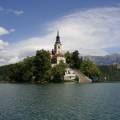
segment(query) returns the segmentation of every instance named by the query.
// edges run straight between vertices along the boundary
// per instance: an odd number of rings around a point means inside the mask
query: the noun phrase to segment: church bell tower
[[[60,40],[59,31],[57,33],[56,40],[54,45],[54,49],[52,49],[52,51],[51,58],[52,56],[51,60],[54,66],[54,64],[59,64],[62,60],[65,64],[66,62],[66,60],[63,53],[62,52],[62,45]]]
[[[62,48],[61,50],[62,45],[60,41],[59,31],[57,32],[56,41],[54,47],[55,53],[57,54],[61,54],[62,52]]]

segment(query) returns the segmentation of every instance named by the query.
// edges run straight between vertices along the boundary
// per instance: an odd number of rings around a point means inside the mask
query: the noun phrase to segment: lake
[[[64,84],[53,84],[43,85],[21,84],[0,84],[0,120],[120,120],[120,83],[104,83],[88,84],[84,84],[66,83]]]

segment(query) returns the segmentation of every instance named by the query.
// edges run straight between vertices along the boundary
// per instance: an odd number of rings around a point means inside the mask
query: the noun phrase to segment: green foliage
[[[60,63],[59,64],[54,66],[52,69],[52,82],[59,83],[59,82],[63,82],[64,78],[64,76],[66,65],[62,62]]]
[[[79,53],[77,50],[71,53],[69,52],[67,52],[65,54],[67,64],[71,65],[69,66],[73,68],[79,69],[82,61],[82,58],[80,58]]]
[[[68,50],[65,54],[66,62],[67,64],[71,64],[71,59],[72,55]]]
[[[101,76],[104,81],[106,77],[107,82],[108,81],[120,81],[120,69],[116,69],[118,68],[114,65],[101,65],[103,66],[99,66],[100,71],[101,69],[102,75],[103,76]]]
[[[0,81],[8,82],[9,80],[9,75],[8,77],[9,73],[9,69],[11,65],[4,65],[6,66],[1,66],[0,69]]]
[[[73,68],[75,68],[79,69],[80,67],[81,61],[79,56],[79,52],[77,50],[72,53],[71,61],[72,59],[72,64]]]
[[[14,64],[4,66],[0,67],[0,81],[15,82],[41,82],[45,81],[50,82],[62,82],[64,78],[64,76],[66,65],[62,62],[52,68],[51,67],[51,59],[49,51],[41,50],[36,52],[36,56],[30,57],[28,57],[21,62]],[[116,80],[120,80],[120,69],[117,69],[116,66],[112,65],[106,66],[99,66],[99,69],[94,63],[89,60],[83,60],[79,57],[79,53],[78,51],[74,51],[73,53],[68,52],[65,54],[66,60],[70,67],[72,67],[76,69],[80,69],[84,74],[91,78],[95,78],[100,76],[102,79],[106,76],[107,80],[112,80],[112,81]],[[77,76],[76,78],[76,82],[78,80]]]
[[[46,70],[44,77],[44,81],[51,82],[52,77],[52,73],[51,69],[47,71]]]
[[[34,82],[49,81],[49,80],[51,77],[51,70],[50,72],[51,66],[51,61],[50,54],[49,52],[44,50],[41,50],[36,52],[36,56],[32,57],[28,57],[21,62],[11,65],[7,66],[8,67],[3,67],[2,70],[0,68],[2,75],[0,75],[0,79],[6,80],[10,82]],[[6,76],[4,73],[5,71],[8,77],[4,77]],[[3,70],[4,72],[1,71]]]
[[[46,71],[47,73],[51,68],[51,60],[50,53],[49,52],[44,50],[39,50],[41,51],[37,51],[36,54],[34,61],[34,66],[35,70],[34,68],[35,81],[41,81],[39,82],[44,81],[44,75],[46,78],[46,73],[47,75]]]
[[[77,82],[79,82],[79,76],[76,75],[75,80]]]
[[[10,77],[9,81],[14,82],[30,82],[32,80],[33,76],[33,63],[34,57],[29,57],[25,59],[21,62],[11,65],[9,69],[9,79]]]
[[[92,61],[88,60],[84,60],[81,64],[80,70],[87,76],[91,78],[94,77],[98,77],[100,75],[100,71],[98,67],[97,68],[96,63],[95,65]]]
[[[50,82],[62,82],[64,79],[64,75],[66,66],[61,60],[60,64],[57,65],[52,68],[51,67],[51,59],[50,54],[49,52],[44,50],[41,50],[36,52],[36,56],[32,57],[29,57],[25,59],[21,62],[5,67],[8,68],[3,71],[10,71],[6,73],[8,73],[8,81],[11,82],[34,82],[36,83],[47,82],[45,81]],[[5,80],[2,76],[1,79],[4,79]]]

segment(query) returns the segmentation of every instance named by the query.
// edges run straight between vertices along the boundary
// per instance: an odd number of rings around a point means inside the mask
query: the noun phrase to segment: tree
[[[11,66],[9,71],[10,71],[9,77],[11,81],[20,82],[34,82],[32,81],[36,82],[41,81],[39,82],[44,81],[48,81],[50,78],[51,61],[51,60],[49,51],[41,50],[36,52],[36,56],[32,57],[28,57],[26,58],[21,62],[15,64]]]
[[[9,75],[10,81],[21,82],[30,82],[32,80],[33,74],[33,61],[34,57],[29,57],[25,59],[21,62],[11,65],[9,69]]]
[[[36,52],[36,55],[34,61],[34,69],[35,67],[34,71],[35,79],[36,83],[37,81],[41,81],[40,82],[45,80],[44,77],[46,76],[46,72],[51,69],[51,60],[50,53],[48,51],[42,50],[40,50]]]
[[[75,81],[78,82],[79,82],[79,76],[76,75],[75,77]]]
[[[81,64],[82,60],[79,56],[79,52],[77,50],[73,52],[71,58],[71,63],[73,68],[79,69]]]
[[[52,76],[52,74],[51,69],[47,71],[46,71],[44,76],[44,80],[48,82],[51,82]]]
[[[10,76],[9,74],[10,81],[20,82],[24,82],[23,75],[25,72],[23,67],[23,63],[22,62],[18,62],[20,63],[17,63],[11,66],[10,69]]]
[[[100,71],[98,67],[97,68],[96,64],[89,60],[84,60],[81,64],[80,70],[87,76],[91,78],[96,77],[98,77],[100,75]]]
[[[52,82],[59,83],[59,82],[63,82],[64,81],[64,77],[66,65],[62,62],[58,63],[60,64],[55,65],[52,69]]]
[[[66,62],[67,64],[71,64],[71,59],[72,55],[68,50],[65,54]]]
[[[24,77],[23,75],[24,81],[32,81],[33,79],[33,75],[34,69],[33,62],[35,58],[34,55],[33,57],[29,57],[25,58],[23,62],[24,64],[23,63],[24,67],[24,75],[23,73]]]

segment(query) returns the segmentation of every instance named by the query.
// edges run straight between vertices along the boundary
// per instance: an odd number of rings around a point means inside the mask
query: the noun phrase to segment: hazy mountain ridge
[[[84,56],[84,59],[89,59],[93,61],[94,62],[99,65],[103,65],[116,64],[120,64],[120,54],[116,53],[114,54],[103,56]]]

